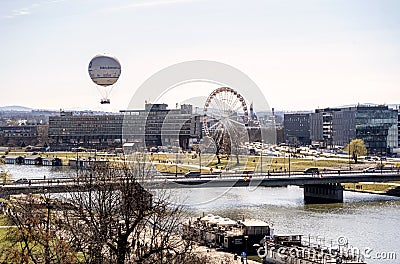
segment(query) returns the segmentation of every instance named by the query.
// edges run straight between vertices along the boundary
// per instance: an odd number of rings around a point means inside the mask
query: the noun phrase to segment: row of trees
[[[191,263],[202,262],[200,258],[192,253],[193,243],[187,240],[183,240],[181,224],[183,219],[187,217],[187,213],[182,206],[171,203],[169,191],[161,189],[149,192],[138,183],[149,174],[144,163],[134,162],[134,166],[125,163],[117,167],[113,167],[108,164],[94,165],[88,169],[79,171],[77,176],[81,187],[72,189],[57,199],[51,198],[44,189],[42,195],[27,195],[11,201],[8,206],[8,214],[15,228],[11,228],[7,236],[6,246],[0,249],[1,263],[103,263]]]

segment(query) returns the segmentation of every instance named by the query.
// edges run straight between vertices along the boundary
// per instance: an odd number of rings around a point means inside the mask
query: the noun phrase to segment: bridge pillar
[[[312,184],[308,185],[304,185],[304,200],[306,204],[311,204],[332,203],[342,203],[343,201],[343,187],[339,184]]]

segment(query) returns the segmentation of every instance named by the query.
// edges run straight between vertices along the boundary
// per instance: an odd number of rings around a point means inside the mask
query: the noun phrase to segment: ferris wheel
[[[203,130],[206,136],[211,137],[218,133],[229,131],[235,131],[239,127],[243,127],[248,125],[248,109],[244,98],[235,90],[229,87],[220,87],[213,91],[208,97],[205,103],[203,121]]]

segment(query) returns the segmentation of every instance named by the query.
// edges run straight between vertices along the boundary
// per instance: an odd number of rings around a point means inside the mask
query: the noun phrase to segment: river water
[[[234,219],[251,218],[263,220],[270,224],[276,233],[296,233],[303,234],[307,241],[310,236],[311,242],[329,245],[332,240],[334,245],[339,237],[345,237],[349,244],[359,249],[364,255],[367,249],[367,257],[366,262],[370,264],[389,264],[400,263],[400,198],[368,194],[344,192],[344,204],[314,205],[304,205],[303,198],[303,189],[293,186],[285,188],[223,188],[177,189],[173,191],[174,199],[184,203],[192,214],[200,216],[203,212],[215,214]],[[8,171],[14,180],[21,178],[67,177],[75,172],[66,168],[62,168],[16,165],[4,165],[3,169]],[[395,255],[396,259],[386,259],[389,254]]]

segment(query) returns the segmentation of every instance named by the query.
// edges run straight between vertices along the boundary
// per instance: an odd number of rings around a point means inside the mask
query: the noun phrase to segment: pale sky
[[[175,63],[191,60],[211,60],[228,64],[244,72],[262,89],[270,106],[280,110],[309,110],[317,108],[361,103],[400,104],[400,0],[303,0],[255,0],[249,1],[215,0],[55,0],[30,1],[0,0],[0,72],[1,86],[0,106],[17,105],[45,109],[74,109],[113,110],[126,109],[136,89],[149,77],[156,72]],[[99,103],[101,97],[88,75],[87,68],[92,56],[103,53],[117,57],[122,64],[122,74],[111,95],[111,105],[102,107]]]

